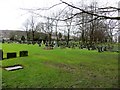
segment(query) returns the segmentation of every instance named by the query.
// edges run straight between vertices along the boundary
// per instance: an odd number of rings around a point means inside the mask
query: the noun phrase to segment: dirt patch
[[[53,47],[45,47],[44,50],[53,50]]]
[[[54,67],[60,69],[61,69],[68,72],[75,72],[76,70],[76,68],[72,66],[62,63],[55,63],[50,61],[46,61],[42,63],[50,67]]]

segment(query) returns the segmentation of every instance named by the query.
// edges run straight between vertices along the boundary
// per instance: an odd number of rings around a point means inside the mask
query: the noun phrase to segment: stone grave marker
[[[98,52],[102,52],[102,47],[100,46],[97,47],[98,51]]]
[[[0,60],[3,60],[3,50],[0,49]]]
[[[20,51],[19,54],[20,57],[28,56],[28,51]]]
[[[23,69],[23,66],[21,65],[12,65],[14,66],[10,66],[4,67],[2,68],[8,71],[12,71],[16,70]]]
[[[17,56],[16,52],[10,52],[12,53],[7,53],[7,59],[12,58],[16,58]]]

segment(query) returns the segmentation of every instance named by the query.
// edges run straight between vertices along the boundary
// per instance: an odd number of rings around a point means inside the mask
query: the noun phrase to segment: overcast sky
[[[60,2],[60,0],[0,0],[0,30],[7,30],[5,29],[12,30],[21,30],[22,28],[23,23],[26,19],[27,18],[28,18],[30,14],[27,11],[19,9],[22,8],[35,8],[33,9],[38,8],[49,7],[55,4]],[[118,6],[117,4],[119,0],[97,0],[101,6],[105,5],[104,6],[108,5],[109,6],[113,6],[117,7]],[[62,1],[71,2],[75,4],[79,2],[80,1],[82,0],[80,0],[64,0]],[[83,0],[84,1],[86,2],[84,3],[89,3],[90,1],[94,1],[92,0]]]

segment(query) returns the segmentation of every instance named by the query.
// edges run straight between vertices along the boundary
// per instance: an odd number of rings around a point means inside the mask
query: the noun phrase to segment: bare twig
[[[56,6],[60,5],[61,4],[63,3],[59,3],[54,5],[53,5],[50,7],[43,8],[33,9],[21,8],[19,9],[26,10],[30,10],[34,11],[41,10],[49,10],[55,7]]]
[[[75,6],[61,0],[60,0],[61,2],[71,7],[79,10],[83,12],[84,13],[85,13],[95,16],[107,19],[120,20],[120,17],[111,17],[102,15],[98,15],[98,14],[87,11],[85,11],[85,10]],[[76,13],[76,15],[77,15],[77,14]]]

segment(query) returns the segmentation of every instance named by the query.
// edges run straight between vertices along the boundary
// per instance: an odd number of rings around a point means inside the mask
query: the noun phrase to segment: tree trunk
[[[68,29],[68,33],[67,40],[67,46],[69,46],[69,42],[70,34],[70,29]]]

